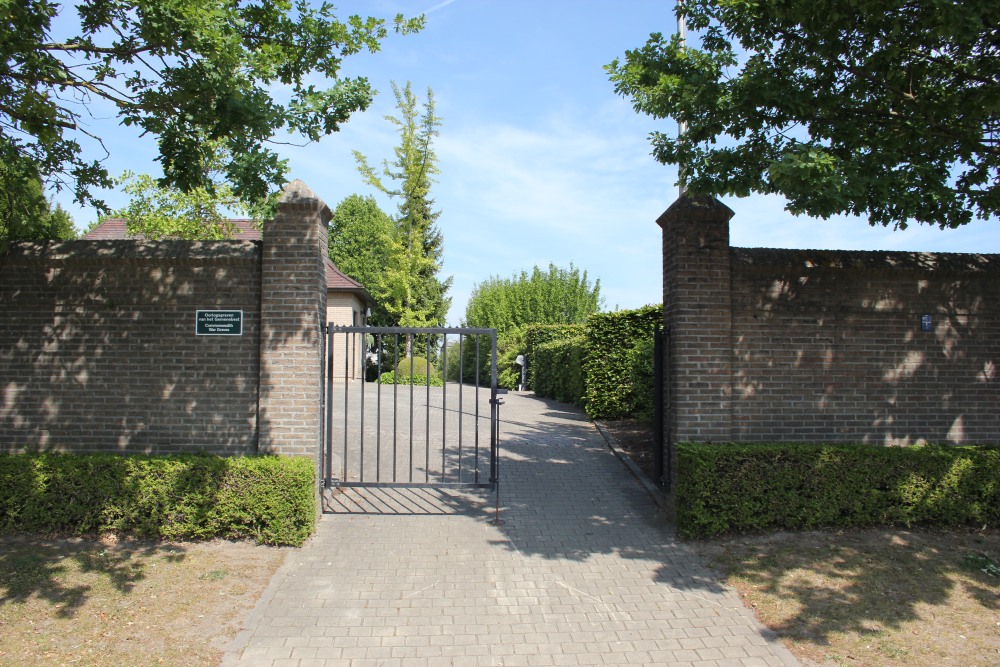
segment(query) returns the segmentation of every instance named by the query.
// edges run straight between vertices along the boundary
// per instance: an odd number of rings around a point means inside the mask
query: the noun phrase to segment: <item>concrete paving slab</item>
[[[366,488],[341,490],[326,499],[327,510],[307,544],[287,558],[222,662],[225,667],[294,665],[298,667],[348,665],[477,666],[625,664],[631,665],[786,666],[799,664],[743,606],[734,592],[723,588],[687,546],[677,541],[659,508],[612,453],[595,426],[573,407],[523,394],[507,394],[501,412],[500,525],[494,525],[496,496],[484,490]]]

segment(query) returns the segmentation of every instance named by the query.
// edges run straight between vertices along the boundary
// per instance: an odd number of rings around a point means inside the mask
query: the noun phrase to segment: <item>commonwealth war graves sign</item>
[[[196,335],[212,335],[243,336],[243,310],[196,310]]]

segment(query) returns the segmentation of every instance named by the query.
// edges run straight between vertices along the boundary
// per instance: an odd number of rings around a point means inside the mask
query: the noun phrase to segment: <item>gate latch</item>
[[[502,398],[498,398],[500,394],[507,394],[509,390],[499,388],[495,390],[494,398],[493,396],[490,400],[490,404],[495,405],[503,405],[504,401]]]

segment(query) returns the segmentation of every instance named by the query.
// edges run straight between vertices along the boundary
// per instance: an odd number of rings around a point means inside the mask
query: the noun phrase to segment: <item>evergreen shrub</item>
[[[883,447],[869,445],[763,444],[709,444],[677,443],[676,519],[678,531],[683,537],[698,538],[724,533],[827,528],[930,525],[983,527],[1000,525],[1000,447],[937,446]]]
[[[142,539],[186,540],[220,538],[253,540],[261,544],[300,546],[313,531],[316,513],[314,461],[305,458],[260,456],[226,458],[207,455],[154,456],[102,454],[42,454],[0,454],[0,531],[85,535],[114,534]]]
[[[411,371],[414,376],[435,377],[439,375],[433,364],[426,357],[416,356],[403,358],[396,366],[394,376],[406,381],[408,384]]]

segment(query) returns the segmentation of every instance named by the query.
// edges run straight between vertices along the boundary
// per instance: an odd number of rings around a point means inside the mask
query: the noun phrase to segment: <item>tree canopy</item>
[[[32,164],[13,155],[6,155],[0,149],[0,253],[6,252],[9,242],[23,240],[68,239],[76,238],[76,232],[70,215],[58,205],[53,205],[45,196],[42,180]]]
[[[437,277],[442,268],[443,236],[435,223],[441,211],[434,211],[430,191],[434,175],[438,173],[437,158],[432,145],[442,120],[435,114],[433,91],[429,88],[421,114],[418,100],[408,81],[402,89],[392,83],[399,115],[384,117],[399,130],[400,143],[394,148],[394,161],[383,160],[381,171],[374,169],[362,153],[354,151],[360,173],[368,184],[397,201],[398,214],[395,220],[396,235],[403,249],[401,290],[402,300],[398,323],[402,326],[442,326],[445,322],[451,301],[446,295],[453,281],[450,277],[443,280]]]
[[[1000,214],[1000,4],[993,0],[858,0],[847,4],[841,0],[687,0],[677,4],[701,45],[685,46],[680,39],[653,33],[645,45],[606,66],[617,93],[630,98],[636,111],[686,124],[686,132],[678,139],[658,131],[651,135],[654,157],[662,163],[679,165],[687,189],[694,194],[748,196],[751,192],[780,193],[788,199],[788,211],[824,217],[840,213],[868,216],[870,223],[903,228],[913,221],[952,228]]]
[[[90,140],[98,141],[89,117],[107,113],[157,139],[163,177],[158,184],[187,191],[202,187],[211,192],[215,186],[202,167],[220,143],[231,157],[223,172],[237,197],[249,202],[262,201],[285,180],[286,165],[267,144],[282,128],[306,143],[333,132],[355,112],[368,108],[374,92],[365,77],[338,78],[343,59],[362,50],[377,51],[388,30],[386,20],[354,16],[338,21],[330,4],[315,5],[305,0],[250,1],[235,0],[82,0],[74,7],[47,0],[0,0],[0,148],[34,164],[38,172],[58,186],[71,187],[78,203],[104,206],[93,191],[114,184],[102,163],[105,151],[86,147]],[[420,29],[423,20],[395,17],[396,32]]]
[[[474,286],[466,308],[465,324],[474,327],[495,328],[501,336],[527,324],[549,324],[584,323],[591,314],[599,311],[602,304],[599,278],[591,285],[586,270],[582,272],[571,263],[568,269],[550,264],[546,272],[535,266],[530,274],[524,271],[509,278],[492,277]]]
[[[394,220],[379,207],[373,196],[364,197],[356,194],[343,199],[333,211],[329,231],[329,243],[330,257],[340,270],[363,285],[377,303],[368,322],[375,326],[392,326],[398,323],[402,314],[405,294],[406,278],[403,269],[405,262],[405,251],[397,235]]]

